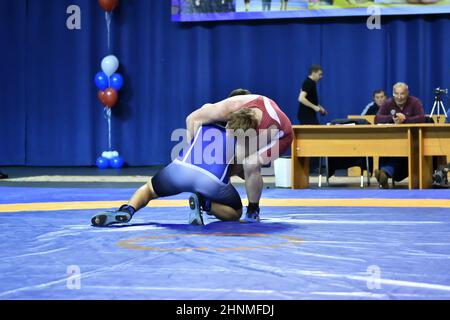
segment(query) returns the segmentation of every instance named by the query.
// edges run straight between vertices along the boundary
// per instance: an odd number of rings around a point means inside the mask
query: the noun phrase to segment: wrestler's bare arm
[[[190,141],[199,126],[203,124],[218,122],[226,122],[229,120],[229,116],[234,112],[239,110],[243,105],[252,100],[258,97],[257,95],[246,95],[244,96],[237,96],[229,98],[213,104],[208,103],[204,105],[200,108],[190,114],[186,119],[186,124]]]

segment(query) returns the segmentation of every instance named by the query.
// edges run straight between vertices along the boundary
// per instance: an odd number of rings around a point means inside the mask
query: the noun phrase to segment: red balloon
[[[118,5],[119,4],[119,0],[98,0],[98,1],[100,5],[105,11],[110,12],[114,10]]]
[[[100,102],[104,105],[104,99],[103,101],[104,95],[104,91],[100,90],[98,92],[98,98]]]
[[[106,107],[111,108],[115,106],[118,100],[118,95],[116,90],[112,88],[109,88],[105,90],[102,97],[102,102]]]

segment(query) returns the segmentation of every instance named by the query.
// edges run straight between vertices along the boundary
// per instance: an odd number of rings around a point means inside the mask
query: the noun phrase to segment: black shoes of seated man
[[[7,179],[8,177],[8,175],[3,173],[0,171],[0,179]]]
[[[374,173],[379,185],[379,188],[383,189],[387,189],[389,188],[388,179],[389,178],[387,174],[384,170],[375,170],[375,172]]]

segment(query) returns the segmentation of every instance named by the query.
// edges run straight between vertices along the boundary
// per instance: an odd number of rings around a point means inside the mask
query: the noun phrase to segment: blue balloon
[[[118,73],[114,73],[110,78],[111,87],[118,91],[119,90],[122,88],[124,81],[122,76]]]
[[[107,158],[103,157],[99,157],[98,159],[97,157],[96,164],[99,169],[105,169],[109,167],[109,160]]]
[[[95,83],[98,88],[99,89],[103,91],[109,87],[109,84],[107,75],[103,72],[100,72],[96,74],[95,79]]]
[[[122,157],[118,156],[113,158],[110,161],[110,165],[112,168],[119,169],[123,166],[124,162],[124,159]]]

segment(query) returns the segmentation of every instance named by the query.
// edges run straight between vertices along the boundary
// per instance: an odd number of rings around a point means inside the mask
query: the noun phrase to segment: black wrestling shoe
[[[8,177],[8,175],[3,173],[0,171],[0,179],[7,179]]]
[[[119,210],[115,211],[106,211],[96,215],[90,219],[93,226],[100,227],[108,226],[113,224],[124,223],[129,222],[132,218],[135,210],[131,207],[123,204]]]
[[[204,226],[203,214],[202,209],[200,205],[200,195],[196,193],[192,194],[189,198],[189,206],[191,210],[189,217],[188,223],[192,225],[199,225]]]
[[[244,218],[239,221],[242,223],[256,223],[260,222],[260,218],[259,213],[260,213],[260,209],[258,206],[258,208],[253,210],[249,210],[247,206],[247,211]]]

